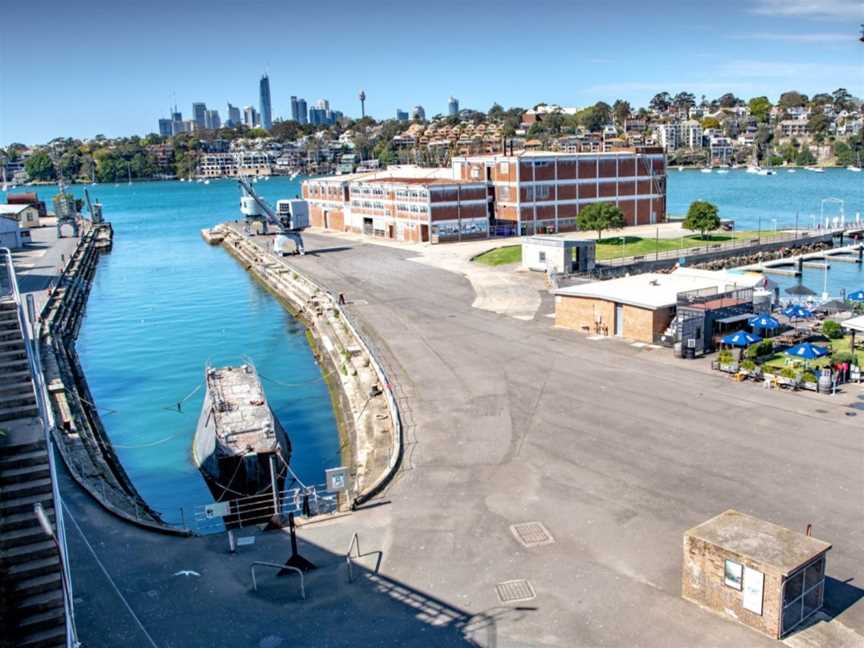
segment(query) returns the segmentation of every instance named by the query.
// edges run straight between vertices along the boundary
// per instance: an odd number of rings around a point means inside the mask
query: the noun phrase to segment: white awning
[[[864,332],[864,316],[859,316],[854,318],[853,318],[840,322],[842,327],[848,330],[853,330],[857,332]]]

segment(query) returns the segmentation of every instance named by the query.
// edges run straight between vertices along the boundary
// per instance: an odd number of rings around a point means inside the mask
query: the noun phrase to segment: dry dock
[[[355,505],[363,503],[382,489],[397,470],[402,452],[399,412],[388,380],[380,364],[334,296],[290,266],[285,260],[270,251],[271,237],[247,237],[235,223],[217,226],[223,247],[242,264],[260,282],[290,307],[294,314],[304,322],[312,336],[313,348],[329,385],[340,431],[343,461],[351,465],[354,482],[351,492]],[[202,234],[207,242],[215,243],[211,229]]]

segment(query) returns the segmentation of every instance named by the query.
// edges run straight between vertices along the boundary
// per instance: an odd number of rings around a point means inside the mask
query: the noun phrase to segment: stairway
[[[54,542],[45,535],[33,511],[34,504],[41,503],[50,521],[54,522],[55,512],[48,456],[38,411],[23,338],[18,322],[15,302],[0,300],[0,427],[4,432],[0,437],[0,638],[0,646],[5,646],[4,639],[11,638],[11,645],[27,648],[45,648],[66,645],[66,624],[60,558]]]

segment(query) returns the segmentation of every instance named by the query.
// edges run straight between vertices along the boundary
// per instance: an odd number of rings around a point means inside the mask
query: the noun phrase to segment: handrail
[[[79,645],[75,623],[72,582],[67,553],[67,545],[62,502],[60,494],[51,433],[56,423],[50,406],[42,367],[38,336],[34,339],[30,332],[35,332],[35,323],[31,321],[29,315],[22,303],[10,248],[2,247],[0,254],[5,254],[7,275],[11,285],[11,291],[27,356],[28,364],[33,381],[34,394],[40,414],[46,447],[55,513],[55,523],[64,591],[64,610],[67,618],[66,631],[66,648],[75,648]],[[28,303],[32,304],[33,296],[28,294]]]
[[[348,579],[349,583],[353,582],[352,557],[352,550],[356,547],[358,559],[360,556],[359,537],[357,532],[354,532],[345,557],[348,571]]]
[[[301,596],[304,601],[306,598],[303,572],[298,568],[292,566],[262,561],[253,561],[250,568],[253,585],[253,590],[257,592],[257,581],[255,575],[255,566],[261,566],[275,568],[280,570],[290,570],[299,574],[300,578],[300,586]]]

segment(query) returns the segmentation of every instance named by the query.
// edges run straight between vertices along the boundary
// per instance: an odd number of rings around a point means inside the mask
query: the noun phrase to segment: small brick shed
[[[683,546],[682,596],[687,600],[739,622],[775,639],[786,635],[823,606],[826,554],[831,544],[731,509],[685,532]]]

